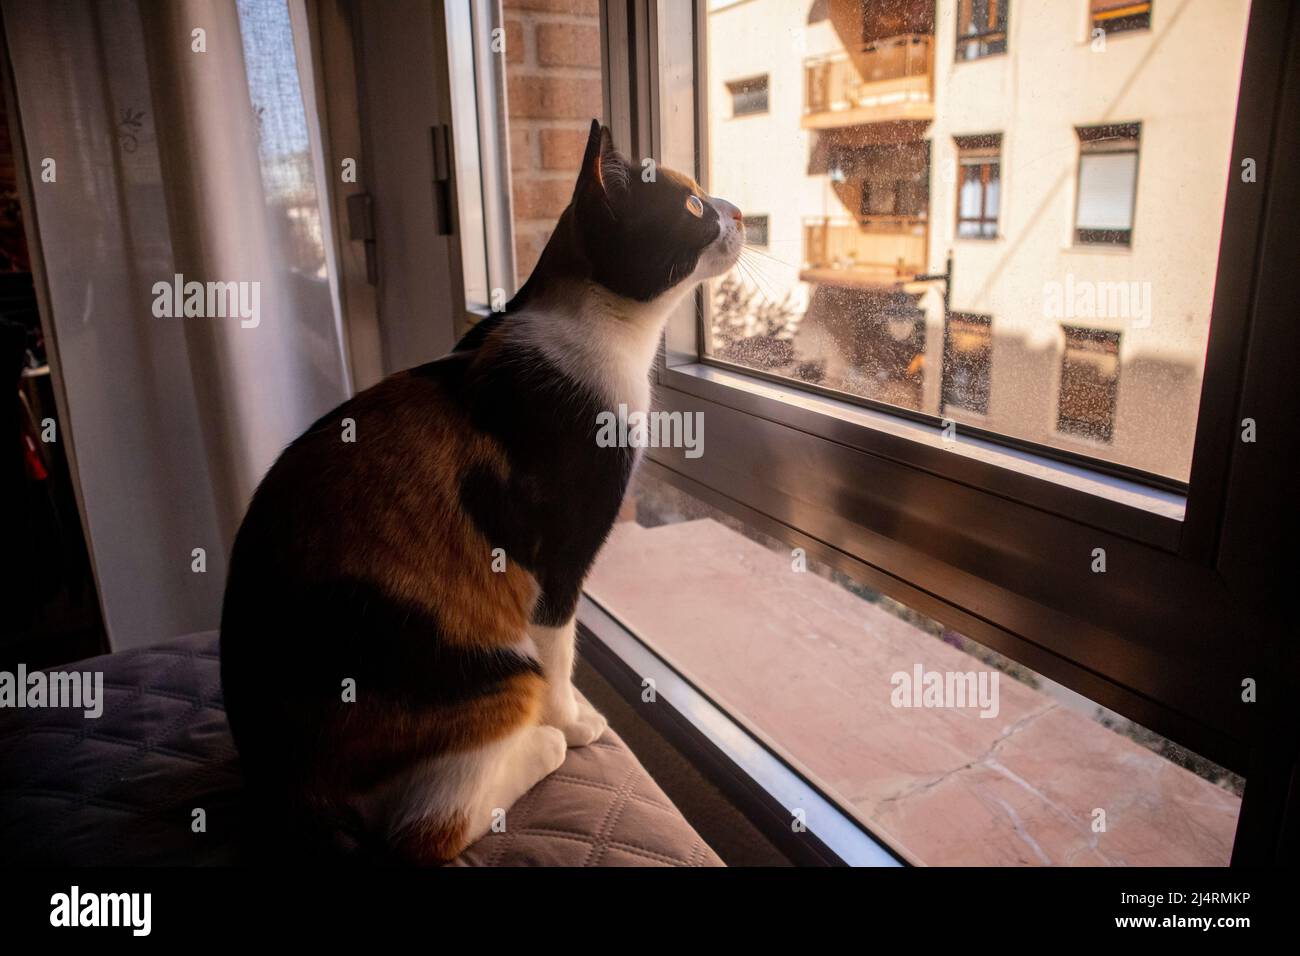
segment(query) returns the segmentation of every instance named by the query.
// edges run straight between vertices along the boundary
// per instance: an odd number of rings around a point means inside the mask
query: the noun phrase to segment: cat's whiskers
[[[746,260],[743,251],[741,256],[737,261],[737,266],[743,275],[748,277],[750,284],[769,300],[776,301],[776,297],[769,282],[757,272],[752,262]]]

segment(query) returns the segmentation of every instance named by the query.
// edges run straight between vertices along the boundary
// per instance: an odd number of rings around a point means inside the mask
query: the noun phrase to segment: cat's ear
[[[629,173],[626,161],[614,148],[610,130],[593,118],[582,165],[575,188],[574,198],[597,197],[604,199],[608,203],[616,199],[627,189]]]

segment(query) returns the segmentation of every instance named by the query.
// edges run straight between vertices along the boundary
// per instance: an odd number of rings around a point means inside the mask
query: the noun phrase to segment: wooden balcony
[[[803,281],[857,288],[875,288],[895,285],[925,271],[927,240],[927,222],[924,218],[901,216],[872,216],[855,219],[850,217],[825,217],[805,218],[803,222],[804,264],[799,277]]]
[[[828,129],[882,122],[930,120],[935,116],[932,89],[933,57],[933,38],[926,34],[905,34],[875,41],[829,55],[806,61],[804,112],[800,125],[809,129]]]

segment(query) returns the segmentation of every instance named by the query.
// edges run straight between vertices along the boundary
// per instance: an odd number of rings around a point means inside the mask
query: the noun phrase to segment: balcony
[[[925,34],[904,34],[875,41],[807,61],[805,65],[805,102],[801,125],[807,129],[828,129],[873,123],[905,120],[926,121],[933,119],[932,76],[933,53],[932,36]]]
[[[902,216],[870,216],[857,218],[845,217],[824,217],[806,218],[803,223],[804,265],[799,278],[804,281],[854,288],[891,287],[925,270],[927,238],[927,223],[925,218]]]

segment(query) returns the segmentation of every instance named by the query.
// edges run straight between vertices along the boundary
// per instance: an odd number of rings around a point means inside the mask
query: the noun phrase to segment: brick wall
[[[520,284],[528,277],[558,218],[570,199],[591,119],[602,116],[598,0],[503,0],[506,35],[508,117],[513,188],[517,274]]]

